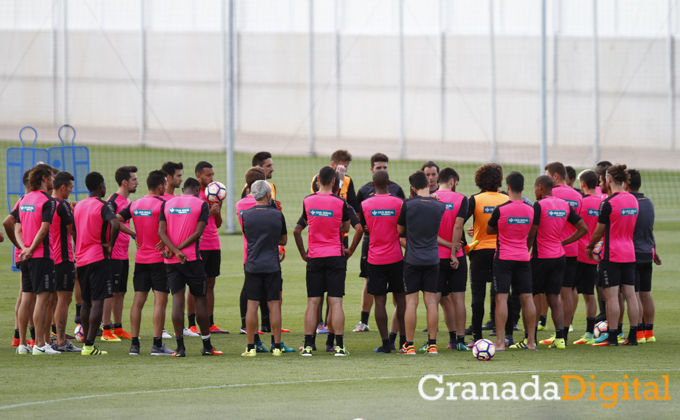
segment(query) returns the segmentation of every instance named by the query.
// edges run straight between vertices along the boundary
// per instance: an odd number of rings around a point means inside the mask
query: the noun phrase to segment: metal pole
[[[406,155],[405,144],[405,98],[404,85],[405,81],[404,72],[405,74],[404,65],[404,39],[403,16],[403,6],[404,0],[399,0],[399,14],[398,18],[399,24],[399,117],[400,121],[399,142],[399,151],[400,159],[405,159]]]
[[[598,37],[598,4],[597,0],[593,0],[593,58],[594,74],[593,97],[595,131],[593,151],[594,167],[600,160],[600,127],[599,104],[599,70]]]
[[[146,106],[146,86],[147,82],[146,67],[146,40],[145,17],[145,0],[140,0],[140,20],[141,24],[140,31],[140,94],[141,98],[140,105],[139,140],[140,146],[145,148],[146,144],[145,133],[147,123]]]
[[[309,0],[309,36],[308,34],[309,42],[309,77],[308,85],[309,95],[309,122],[308,145],[308,156],[315,156],[315,143],[314,110],[314,9],[313,4],[314,0]]]
[[[446,134],[446,23],[444,11],[444,0],[439,0],[440,28],[440,141],[444,143]]]
[[[561,0],[554,0],[553,5],[554,8],[553,13],[553,54],[552,77],[552,98],[553,102],[552,107],[552,124],[553,128],[552,133],[552,145],[556,146],[558,142],[558,110],[557,112],[558,104],[558,34],[561,28]]]
[[[495,74],[495,56],[494,33],[494,0],[489,0],[489,24],[490,70],[490,82],[491,104],[491,162],[495,162],[497,159],[497,147],[496,124],[496,97]]]
[[[674,37],[672,29],[672,15],[673,9],[672,4],[672,0],[668,0],[668,38],[667,42],[668,54],[668,64],[669,100],[670,146],[671,150],[675,150],[676,147],[675,134],[676,129],[675,124],[675,83],[674,60]]]
[[[56,15],[53,9],[52,18],[52,28],[51,53],[52,87],[53,100],[52,107],[52,124],[57,125],[58,91],[58,45],[57,24],[58,26]]]
[[[62,51],[63,55],[62,70],[62,94],[63,108],[62,110],[63,124],[69,124],[68,113],[68,27],[67,29],[68,23],[68,0],[63,0],[63,17],[62,40]]]
[[[547,108],[546,75],[547,71],[546,42],[546,0],[542,0],[541,3],[541,133],[540,156],[540,162],[539,173],[542,173],[547,161]]]
[[[341,67],[340,60],[341,62],[340,41],[340,7],[342,3],[338,0],[335,0],[335,34],[334,38],[335,50],[335,74],[336,96],[336,121],[335,136],[340,138],[341,132]]]
[[[229,16],[228,29],[228,80],[227,89],[223,89],[223,101],[225,110],[223,124],[223,137],[226,137],[227,179],[227,209],[226,213],[227,217],[226,231],[229,235],[235,232],[235,225],[234,221],[235,211],[235,181],[234,176],[235,172],[234,165],[234,64],[234,0],[228,0]],[[224,28],[225,13],[222,13],[223,28],[222,33],[223,42],[223,47],[226,47],[226,36]],[[225,55],[227,48],[222,48],[223,64],[222,69],[225,70],[226,64]],[[224,70],[221,75],[224,81]],[[225,91],[228,91],[228,95],[225,95]],[[225,5],[223,0],[223,8]]]

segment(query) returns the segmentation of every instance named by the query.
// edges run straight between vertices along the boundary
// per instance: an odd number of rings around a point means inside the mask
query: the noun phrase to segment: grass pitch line
[[[55,403],[88,399],[132,395],[187,391],[207,390],[257,386],[305,384],[347,381],[387,380],[417,378],[425,375],[407,375],[405,376],[377,377],[353,378],[327,379],[296,381],[266,382],[260,383],[226,384],[213,386],[209,386],[185,388],[176,388],[157,390],[149,390],[88,395],[75,397],[22,403],[3,406],[0,406],[0,410],[4,410],[35,405]],[[440,375],[447,376],[473,376],[495,374],[561,373],[588,373],[599,372],[603,373],[630,372],[675,372],[680,371],[680,367],[673,369],[629,369],[607,370],[539,370],[517,371],[495,371],[479,372],[445,373]]]

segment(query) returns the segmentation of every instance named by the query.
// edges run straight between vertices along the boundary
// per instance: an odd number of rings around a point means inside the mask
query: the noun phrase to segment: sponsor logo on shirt
[[[444,203],[445,205],[445,210],[454,210],[454,203]]]
[[[26,205],[22,204],[21,206],[20,204],[20,212],[29,212],[33,213],[35,210],[35,206],[33,205]]]
[[[587,215],[590,216],[600,217],[599,216],[599,210],[593,209],[588,209]]]
[[[565,200],[569,205],[570,207],[574,208],[578,208],[579,202],[575,200]]]
[[[529,218],[513,217],[509,217],[508,220],[508,224],[518,224],[525,225],[529,224]]]
[[[551,217],[555,217],[562,218],[566,217],[566,211],[560,210],[549,210],[548,212],[548,216]]]
[[[326,210],[310,209],[310,215],[316,217],[333,217],[334,211],[332,210]]]
[[[486,214],[490,214],[494,212],[495,206],[484,206],[483,212]]]
[[[373,209],[375,210],[371,210],[371,216],[376,217],[392,217],[396,216],[396,211],[393,209]]]
[[[634,208],[628,208],[626,209],[621,209],[621,216],[628,216],[637,215],[638,209]]]
[[[133,215],[137,217],[152,217],[152,210],[146,209],[136,209],[133,211]]]
[[[186,215],[191,213],[191,207],[172,207],[168,210],[170,214],[179,215]]]

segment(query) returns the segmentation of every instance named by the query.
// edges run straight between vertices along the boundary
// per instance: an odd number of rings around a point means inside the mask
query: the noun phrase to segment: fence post
[[[669,128],[670,132],[670,146],[671,150],[675,150],[676,147],[675,134],[676,129],[675,124],[675,91],[674,52],[674,39],[672,23],[673,7],[673,0],[667,0],[668,7],[667,11],[668,15],[668,37],[667,41],[668,57],[668,74],[669,116],[670,124]]]
[[[309,96],[309,122],[308,145],[308,156],[315,156],[315,120],[314,113],[315,109],[314,102],[314,4],[313,6],[314,0],[309,0],[309,36],[308,34],[309,42],[309,76],[308,84]]]
[[[147,79],[146,70],[146,39],[145,16],[145,0],[140,0],[140,21],[141,25],[140,30],[140,94],[141,98],[140,109],[139,136],[139,141],[141,148],[146,146],[145,132],[147,123],[146,104],[147,99],[146,96]]]
[[[406,159],[405,136],[405,97],[404,86],[405,80],[404,72],[405,74],[404,63],[404,43],[403,12],[404,0],[399,0],[398,6],[399,8],[398,12],[399,26],[399,118],[400,122],[399,135],[399,153],[400,159]]]
[[[491,104],[491,153],[490,162],[496,162],[497,158],[496,115],[496,100],[495,59],[494,28],[494,0],[489,0],[489,37],[490,59],[490,82]]]
[[[63,57],[62,68],[62,98],[63,104],[62,115],[63,119],[62,124],[69,124],[68,105],[68,0],[63,0],[63,10],[62,47],[62,53]]]
[[[541,173],[547,162],[547,91],[546,87],[547,71],[546,42],[546,0],[541,0],[541,133],[540,156],[540,162],[539,173]]]
[[[235,189],[234,170],[234,50],[234,0],[222,0],[221,21],[221,50],[222,64],[221,68],[222,102],[222,138],[226,151],[226,187],[227,191],[226,204],[226,233],[231,234],[235,232],[234,219]]]
[[[593,69],[594,81],[593,90],[594,122],[595,126],[594,135],[594,142],[593,151],[594,165],[595,167],[600,160],[600,132],[599,99],[599,68],[598,21],[598,4],[597,0],[593,0]]]

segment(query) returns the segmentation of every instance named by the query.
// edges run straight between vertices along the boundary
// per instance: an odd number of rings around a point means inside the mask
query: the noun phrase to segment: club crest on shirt
[[[133,215],[137,217],[152,217],[152,210],[146,209],[136,209],[133,211]]]
[[[20,212],[29,212],[33,213],[35,210],[35,206],[33,205],[24,204],[20,205]]]
[[[179,215],[186,215],[191,213],[191,208],[189,207],[172,207],[168,210],[170,214]]]
[[[495,210],[495,206],[484,206],[483,211],[486,214],[491,214]]]
[[[334,211],[332,210],[328,210],[310,209],[310,215],[316,217],[333,217],[334,213]]]
[[[524,225],[529,224],[529,218],[515,217],[509,217],[508,220],[508,224],[520,224]]]
[[[555,217],[562,218],[566,217],[566,211],[560,210],[549,210],[548,212],[548,216],[551,217]]]
[[[626,209],[621,209],[621,216],[628,216],[637,215],[638,209],[634,208],[624,208]]]
[[[595,209],[588,209],[587,215],[590,216],[599,217],[599,210]]]
[[[391,217],[396,216],[396,211],[393,209],[373,209],[375,210],[371,210],[371,216],[376,217]]]

